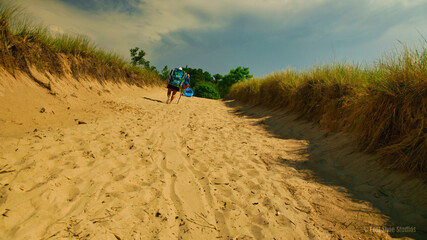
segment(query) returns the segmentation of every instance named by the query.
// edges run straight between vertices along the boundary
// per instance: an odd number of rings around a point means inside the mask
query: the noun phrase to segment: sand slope
[[[300,170],[288,162],[303,162],[310,158],[310,141],[302,138],[279,138],[266,129],[266,119],[252,118],[235,112],[236,108],[225,102],[205,99],[183,97],[179,104],[165,105],[165,89],[138,89],[126,86],[98,85],[91,83],[79,83],[73,88],[57,85],[55,96],[23,80],[15,86],[2,85],[2,106],[0,149],[0,239],[304,239],[382,239],[390,236],[375,227],[387,226],[389,219],[369,202],[353,198],[344,188],[320,183],[305,171]],[[27,91],[26,97],[12,98],[19,92]],[[30,101],[37,95],[39,101]],[[90,87],[91,91],[81,90]]]

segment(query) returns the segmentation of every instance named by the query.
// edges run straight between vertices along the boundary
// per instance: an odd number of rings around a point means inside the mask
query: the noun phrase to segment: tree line
[[[249,68],[240,66],[234,69],[231,69],[229,73],[225,75],[217,74],[212,75],[212,74],[199,68],[192,68],[187,66],[182,69],[189,74],[190,74],[191,84],[195,96],[214,99],[224,98],[229,92],[231,86],[236,83],[253,77],[250,73]],[[164,79],[167,79],[171,70],[167,65],[159,72],[155,66],[151,66],[149,61],[144,58],[146,53],[137,47],[130,50],[132,66],[140,66],[156,73]]]

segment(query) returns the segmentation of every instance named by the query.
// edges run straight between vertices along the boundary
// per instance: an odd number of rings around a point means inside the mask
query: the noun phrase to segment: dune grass
[[[254,104],[260,104],[270,107],[285,109],[300,113],[304,117],[335,131],[348,131],[356,134],[359,139],[360,146],[364,151],[377,153],[384,164],[388,167],[405,171],[426,178],[427,149],[427,141],[426,137],[427,129],[427,53],[426,42],[422,42],[421,46],[409,48],[402,43],[402,49],[384,56],[370,66],[365,67],[358,65],[336,63],[312,68],[311,70],[301,72],[289,70],[271,74],[266,77],[240,82],[232,86],[228,98]]]
[[[41,24],[34,23],[31,19],[26,16],[22,8],[18,7],[10,2],[0,2],[0,65],[2,66],[14,76],[16,70],[31,74],[30,68],[35,66],[38,70],[60,75],[65,74],[63,63],[71,65],[71,73],[75,78],[80,79],[88,77],[92,77],[96,79],[101,83],[105,81],[124,82],[141,86],[149,84],[154,85],[162,84],[160,76],[151,70],[139,68],[132,65],[116,54],[99,49],[87,37],[79,35],[63,34],[53,34],[46,27]]]

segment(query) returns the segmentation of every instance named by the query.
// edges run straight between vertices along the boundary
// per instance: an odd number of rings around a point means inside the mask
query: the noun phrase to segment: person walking
[[[171,70],[171,71],[167,80],[166,80],[168,92],[167,90],[167,98],[166,102],[167,104],[171,104],[174,99],[177,92],[181,90],[181,87],[185,89],[189,87],[190,83],[190,75],[185,72],[182,67],[181,67]]]

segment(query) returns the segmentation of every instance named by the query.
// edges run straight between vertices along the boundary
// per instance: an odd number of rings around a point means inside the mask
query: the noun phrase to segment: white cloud
[[[424,5],[424,8],[427,3],[427,1],[425,0],[380,0],[382,1],[374,0],[369,0],[369,6],[374,7],[377,9],[386,9],[392,7],[397,7],[395,6],[407,8],[409,7],[420,6]]]
[[[266,18],[288,18],[308,7],[326,0],[310,0],[306,1],[288,0],[258,0],[248,1],[240,0],[236,1],[222,0],[213,1],[209,0],[184,0],[180,1],[170,0],[141,2],[138,6],[140,14],[127,15],[122,12],[86,12],[55,0],[16,0],[28,10],[49,25],[54,25],[53,29],[60,29],[70,32],[88,35],[95,40],[119,44],[125,42],[142,44],[149,51],[153,44],[161,39],[162,35],[181,30],[191,30],[202,29],[211,30],[218,29],[227,25],[237,17],[243,14],[255,17]]]

